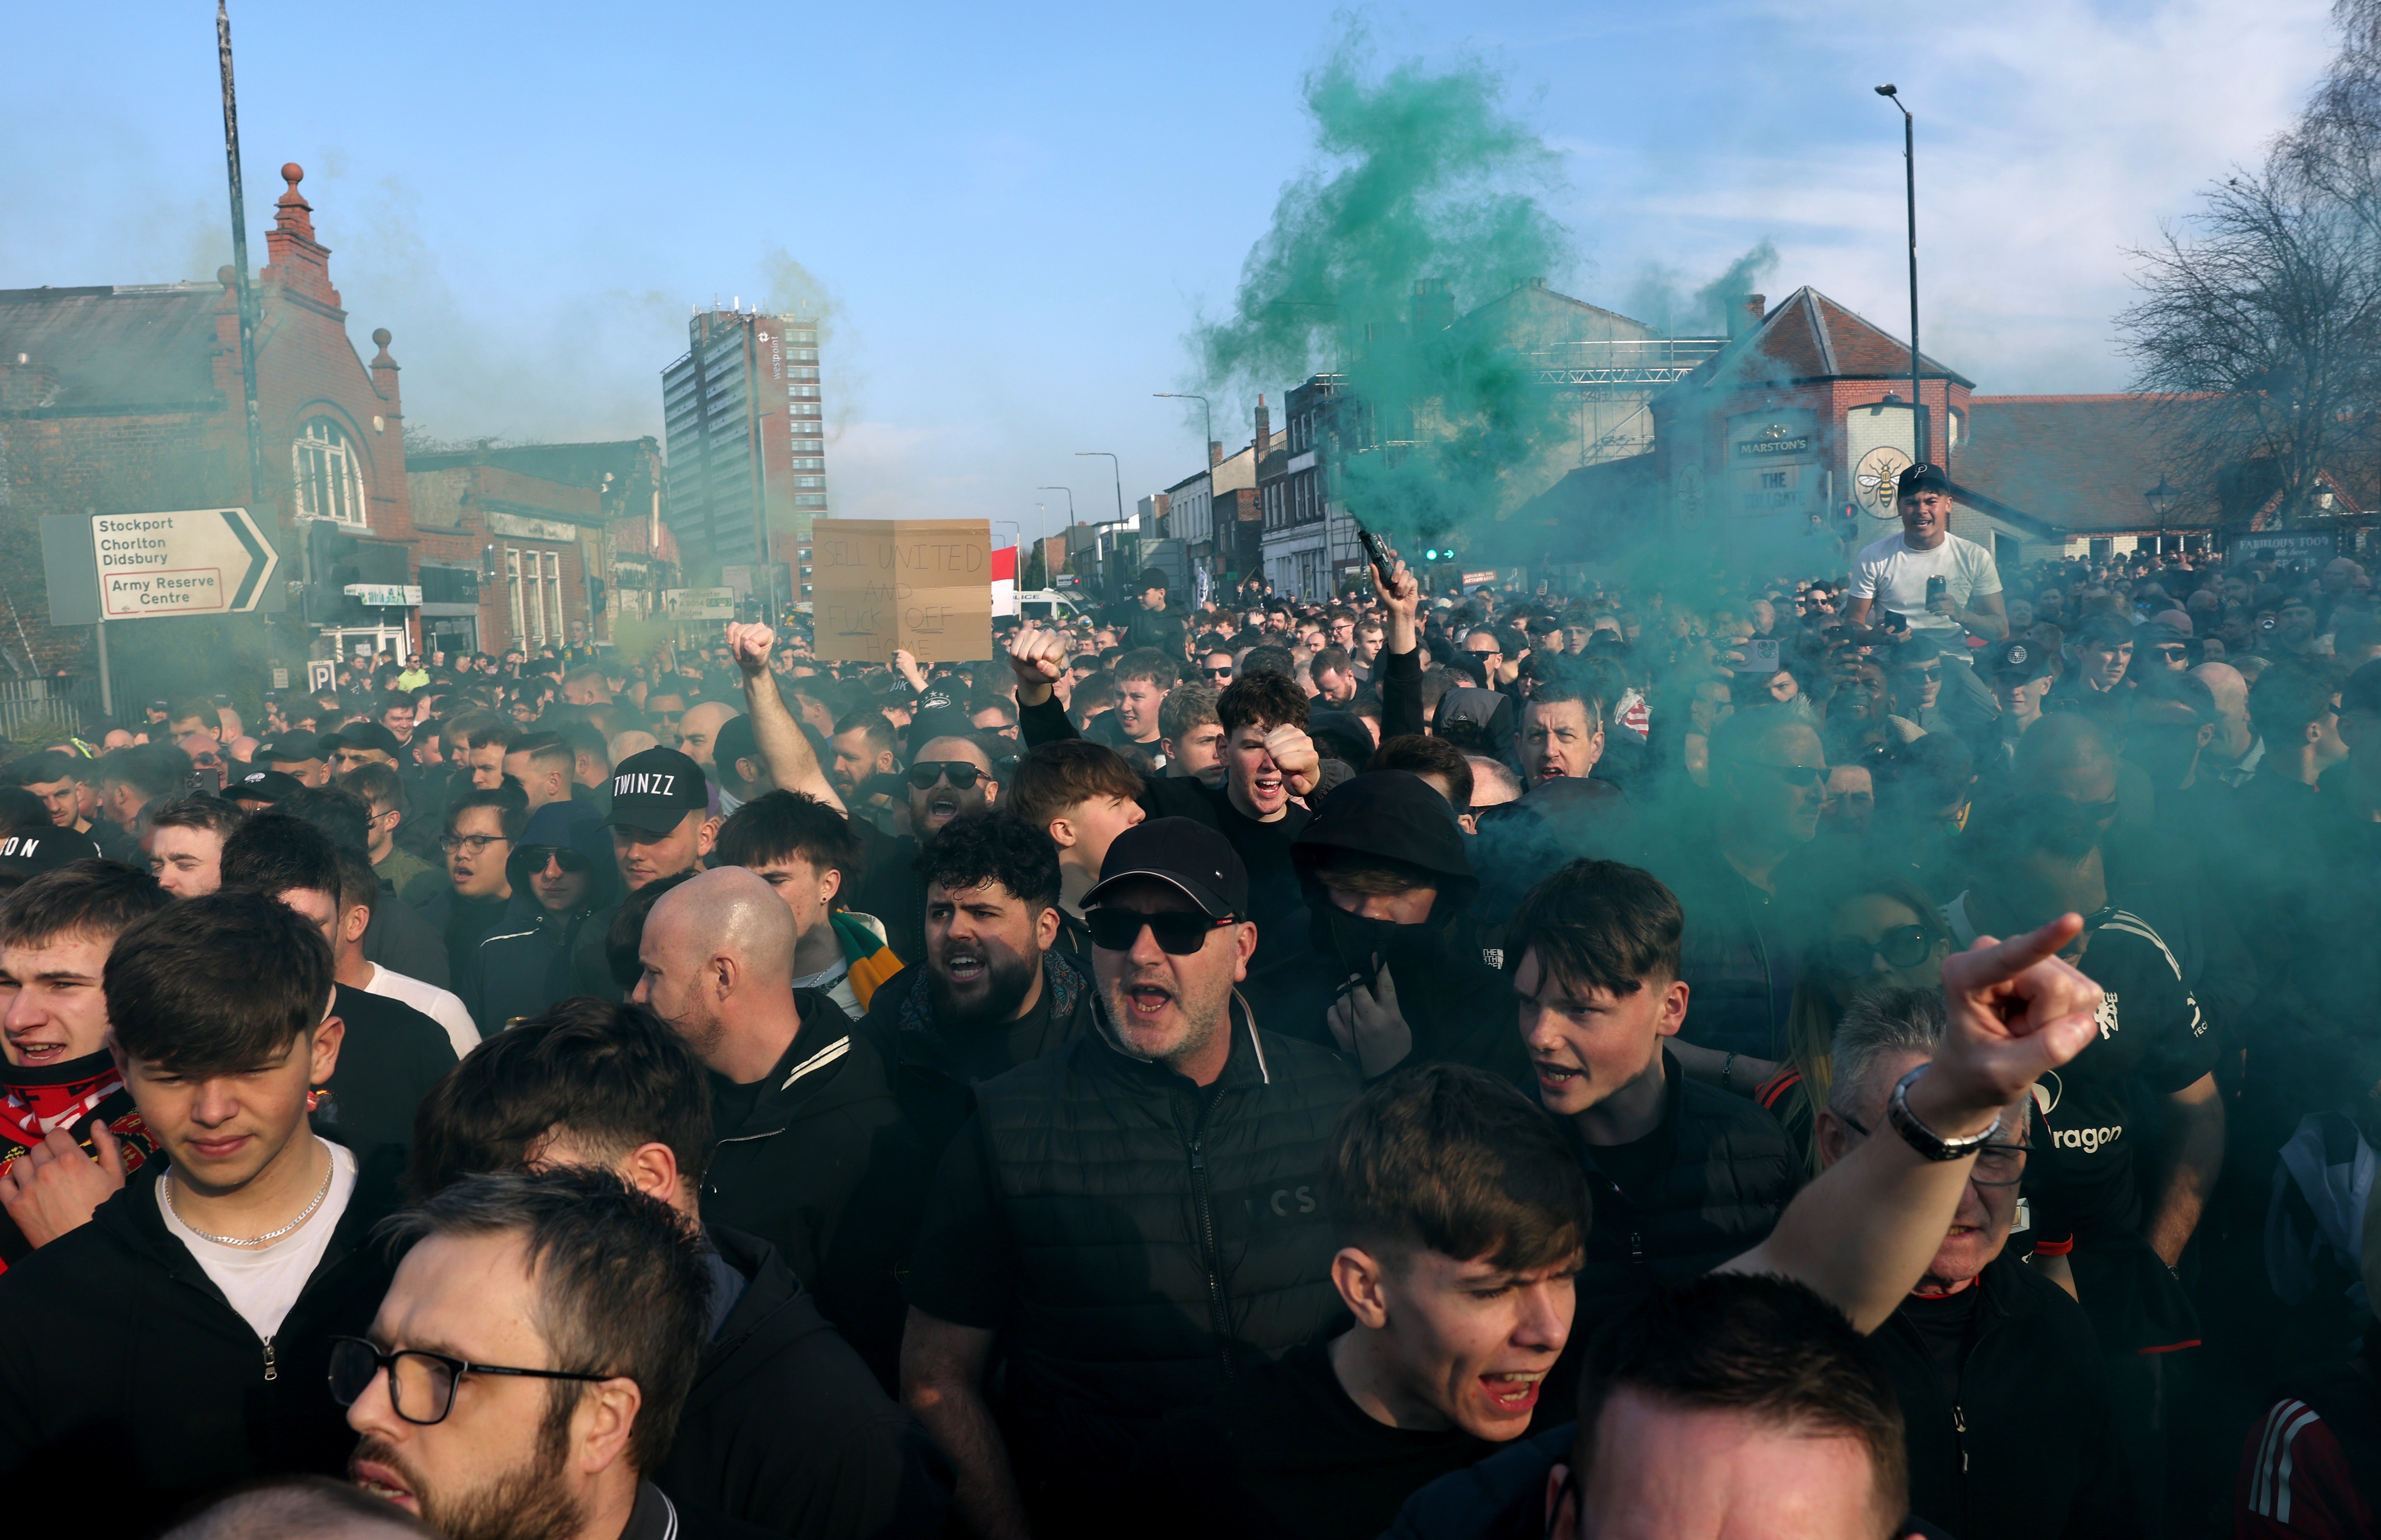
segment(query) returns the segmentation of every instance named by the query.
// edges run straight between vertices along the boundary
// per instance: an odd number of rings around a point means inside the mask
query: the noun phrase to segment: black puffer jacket
[[[1330,1133],[1359,1088],[1355,1072],[1335,1054],[1271,1033],[1259,1038],[1241,1025],[1225,1072],[1210,1087],[1116,1050],[1103,1031],[977,1087],[976,1137],[983,1140],[1013,1271],[1005,1427],[1022,1474],[1058,1485],[1074,1473],[1121,1474],[1142,1437],[1166,1411],[1205,1403],[1249,1352],[1275,1354],[1316,1334],[1340,1308],[1327,1274],[1336,1245],[1319,1198]]]
[[[1596,1147],[1584,1142],[1569,1118],[1559,1122],[1590,1177],[1593,1206],[1585,1264],[1577,1279],[1577,1340],[1592,1326],[1652,1286],[1680,1284],[1755,1246],[1766,1237],[1796,1190],[1801,1165],[1777,1121],[1752,1102],[1688,1078],[1678,1061],[1664,1050],[1664,1112],[1657,1132],[1648,1136],[1658,1158],[1658,1173],[1624,1189],[1596,1160]]]
[[[1910,1463],[1910,1505],[1914,1511],[1966,1540],[2000,1540],[2045,1535],[2126,1537],[2142,1534],[2130,1485],[2120,1465],[2099,1343],[2080,1305],[2055,1284],[2004,1254],[1980,1274],[1979,1315],[1960,1375],[1958,1401],[1948,1398],[1926,1343],[1903,1312],[1898,1312],[1870,1338],[1891,1376],[1903,1416]]]

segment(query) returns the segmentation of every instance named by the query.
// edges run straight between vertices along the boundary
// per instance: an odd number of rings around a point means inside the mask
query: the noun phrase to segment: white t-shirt
[[[458,1059],[467,1055],[481,1040],[481,1034],[464,1004],[456,994],[372,963],[371,978],[364,986],[365,991],[394,999],[432,1018],[446,1029]]]
[[[168,1230],[185,1245],[233,1307],[266,1342],[275,1336],[321,1260],[356,1185],[357,1170],[352,1154],[340,1145],[323,1140],[334,1162],[330,1190],[320,1208],[295,1232],[267,1246],[252,1249],[226,1246],[201,1237],[180,1219],[167,1202],[168,1175],[156,1183],[157,1203]]]
[[[1872,599],[1874,607],[1906,615],[1912,634],[1932,634],[1939,642],[1955,640],[1963,634],[1956,622],[1927,609],[1927,579],[1939,576],[1946,580],[1946,595],[1961,610],[1971,609],[1973,598],[2001,593],[2002,586],[1992,553],[1979,543],[1948,532],[1942,544],[1927,552],[1910,549],[1903,532],[1898,531],[1862,549],[1856,559],[1850,589],[1852,600]]]

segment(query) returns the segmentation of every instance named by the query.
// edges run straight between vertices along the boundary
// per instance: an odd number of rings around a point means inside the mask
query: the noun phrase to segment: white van
[[[1022,620],[1068,624],[1090,618],[1090,612],[1076,596],[1049,589],[1020,591],[1016,596],[1016,612]]]

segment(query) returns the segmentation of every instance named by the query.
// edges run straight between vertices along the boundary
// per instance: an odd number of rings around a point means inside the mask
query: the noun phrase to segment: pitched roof
[[[68,409],[204,401],[217,396],[213,362],[218,345],[215,310],[225,289],[216,282],[170,285],[0,290],[0,364],[15,368],[17,354],[26,355],[26,367],[54,374],[55,384],[37,405]]]
[[[2121,394],[2101,395],[1972,396],[1966,430],[1949,467],[1957,489],[2041,522],[2080,533],[2154,530],[2158,523],[2143,494],[2163,481],[2170,485],[2177,467],[2163,450],[2157,397]],[[2186,491],[2167,520],[2171,528],[2204,529],[2212,524],[2213,500]]]
[[[1640,453],[1571,469],[1550,487],[1518,506],[1502,524],[1472,525],[1471,531],[1487,550],[1481,554],[1520,560],[1593,561],[1606,557],[1657,526],[1659,503],[1654,454]]]
[[[1688,382],[1712,388],[1832,379],[1906,379],[1911,362],[1908,344],[1806,285],[1769,309],[1759,326],[1732,341],[1716,358],[1690,375]],[[1921,376],[1946,379],[1972,388],[1973,382],[1921,352]]]

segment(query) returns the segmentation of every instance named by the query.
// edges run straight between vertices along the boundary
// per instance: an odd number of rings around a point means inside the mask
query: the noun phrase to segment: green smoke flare
[[[1230,318],[1202,326],[1193,338],[1205,381],[1218,391],[1337,373],[1340,401],[1330,427],[1341,440],[1332,496],[1381,533],[1408,543],[1501,516],[1549,482],[1548,455],[1569,437],[1570,418],[1553,392],[1532,384],[1527,360],[1492,329],[1449,325],[1459,315],[1523,284],[1565,275],[1576,263],[1569,233],[1544,206],[1561,185],[1557,154],[1505,106],[1502,79],[1475,60],[1435,72],[1411,61],[1374,76],[1368,35],[1353,22],[1326,59],[1305,78],[1302,92],[1315,128],[1315,164],[1283,191],[1270,228],[1247,259]]]

